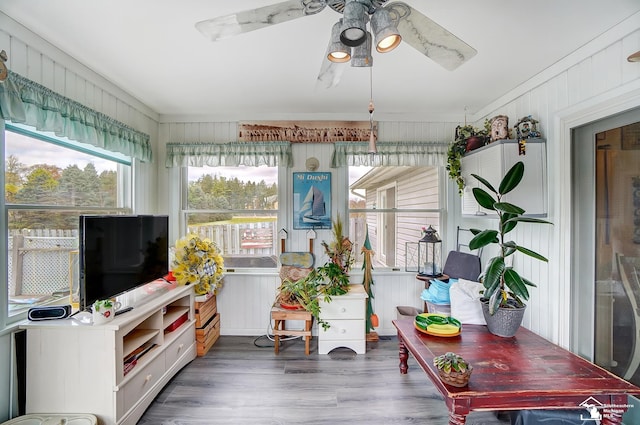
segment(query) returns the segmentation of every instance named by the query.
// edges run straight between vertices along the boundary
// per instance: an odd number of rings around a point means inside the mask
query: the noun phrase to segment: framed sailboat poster
[[[331,172],[295,172],[293,175],[293,203],[294,207],[293,224],[293,229],[330,229],[332,224],[331,217]]]

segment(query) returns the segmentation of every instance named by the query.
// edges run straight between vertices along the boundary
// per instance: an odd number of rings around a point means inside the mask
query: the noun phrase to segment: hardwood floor
[[[304,341],[297,339],[282,342],[279,355],[274,355],[273,342],[266,338],[222,336],[205,356],[197,358],[176,375],[149,407],[138,424],[169,425],[205,424],[210,425],[248,424],[257,425],[327,425],[341,424],[358,425],[407,424],[444,425],[448,424],[448,414],[444,402],[415,361],[410,357],[408,375],[400,375],[398,367],[398,345],[396,337],[380,337],[380,341],[367,344],[367,353],[358,355],[349,349],[335,349],[327,355],[317,355],[317,338],[312,339],[310,356],[304,355]],[[502,425],[510,423],[509,419],[490,412],[472,412],[467,419],[468,425]]]

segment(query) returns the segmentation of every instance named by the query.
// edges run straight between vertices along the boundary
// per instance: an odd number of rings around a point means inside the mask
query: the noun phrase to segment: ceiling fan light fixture
[[[376,41],[376,50],[381,53],[386,53],[396,48],[400,43],[402,39],[393,20],[388,10],[384,9],[377,9],[371,17],[371,25]]]
[[[366,38],[367,9],[365,5],[356,0],[346,0],[343,15],[344,15],[343,22],[340,34],[340,38],[341,42],[350,47],[355,47],[365,42]]]
[[[351,67],[371,67],[373,64],[373,58],[371,53],[372,47],[372,38],[371,34],[367,30],[365,42],[360,45],[353,48],[353,54],[351,60]]]
[[[342,24],[342,18],[337,22],[336,22],[332,28],[331,37],[328,48],[327,59],[332,62],[337,63],[341,63],[348,62],[351,58],[351,48],[340,41],[340,35]]]

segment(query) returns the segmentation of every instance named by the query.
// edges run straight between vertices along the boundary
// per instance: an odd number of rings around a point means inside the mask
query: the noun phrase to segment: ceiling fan
[[[420,12],[403,2],[397,1],[386,4],[389,0],[290,0],[270,5],[198,22],[194,25],[204,35],[214,41],[322,12],[326,6],[343,15],[333,26],[327,53],[318,77],[318,82],[327,88],[337,85],[343,68],[340,64],[351,62],[351,66],[372,66],[371,47],[375,46],[378,52],[385,53],[394,49],[403,41],[448,70],[453,70],[477,54],[476,50],[447,30]]]

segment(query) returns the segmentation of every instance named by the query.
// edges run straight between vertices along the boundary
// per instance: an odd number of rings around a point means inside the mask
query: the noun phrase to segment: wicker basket
[[[468,368],[464,373],[461,373],[453,370],[447,374],[442,369],[438,369],[439,374],[442,381],[449,385],[457,387],[464,387],[468,385],[473,368],[470,364]]]

